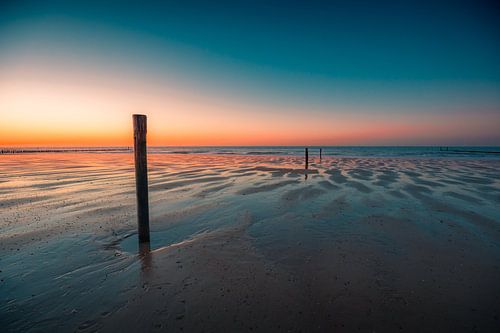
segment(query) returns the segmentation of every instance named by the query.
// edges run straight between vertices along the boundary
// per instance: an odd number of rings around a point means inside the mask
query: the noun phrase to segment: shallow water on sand
[[[0,164],[0,324],[8,330],[39,331],[82,331],[127,329],[205,331],[230,330],[327,331],[332,329],[357,330],[489,330],[500,326],[500,170],[500,160],[417,159],[403,158],[312,158],[305,172],[302,158],[295,156],[150,155],[149,170],[152,253],[141,253],[137,247],[133,162],[130,154],[105,154],[65,153],[1,156]]]

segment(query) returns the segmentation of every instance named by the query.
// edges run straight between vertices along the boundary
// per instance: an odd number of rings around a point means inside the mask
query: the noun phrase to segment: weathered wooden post
[[[308,148],[305,148],[305,169],[308,169]]]
[[[320,148],[319,151],[320,159],[322,159],[322,148]]]
[[[138,219],[138,236],[140,243],[150,241],[149,220],[148,193],[147,161],[146,143],[147,125],[147,119],[146,115],[133,114],[134,140],[134,149],[135,165],[136,187],[137,207]]]

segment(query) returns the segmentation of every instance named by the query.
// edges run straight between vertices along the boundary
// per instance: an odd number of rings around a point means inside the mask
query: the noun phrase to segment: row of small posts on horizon
[[[138,226],[138,238],[140,244],[149,244],[150,240],[149,215],[148,188],[147,155],[146,147],[147,147],[146,137],[147,133],[147,119],[146,115],[134,114],[133,117],[134,139],[134,153],[135,167],[136,189],[137,206]],[[308,169],[309,149],[305,147],[305,169]],[[319,156],[322,160],[322,148],[319,148]]]

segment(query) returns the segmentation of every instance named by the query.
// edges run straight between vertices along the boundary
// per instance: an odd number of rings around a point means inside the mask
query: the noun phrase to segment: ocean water
[[[309,146],[309,156],[317,156],[321,147],[323,156],[350,157],[410,157],[439,158],[477,158],[500,159],[500,146],[455,146],[449,147],[429,146],[314,146]],[[199,154],[238,155],[267,155],[290,156],[300,156],[304,155],[304,146],[150,146],[147,153],[154,154]],[[36,148],[4,148],[0,149],[0,153],[6,154],[17,153],[52,152],[83,152],[116,153],[131,153],[132,147],[59,147],[55,148],[47,147],[38,147]]]

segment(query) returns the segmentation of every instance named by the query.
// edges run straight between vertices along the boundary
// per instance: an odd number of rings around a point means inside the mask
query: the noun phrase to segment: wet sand
[[[142,252],[137,248],[133,163],[130,154],[106,154],[68,153],[0,156],[0,324],[8,331],[176,331],[193,332],[242,331],[370,331],[474,331],[495,332],[500,323],[500,160],[377,158],[312,158],[305,173],[302,158],[281,156],[185,155],[152,154],[149,158],[152,252]]]

